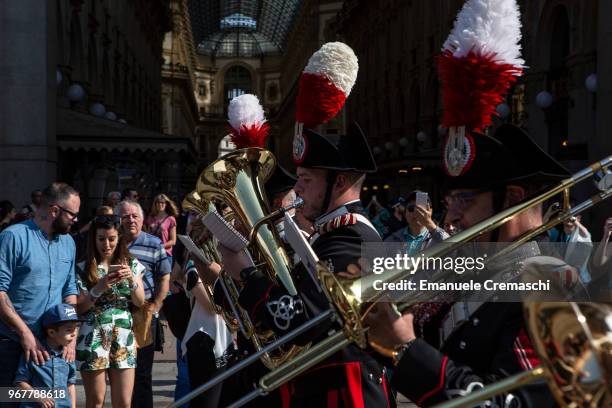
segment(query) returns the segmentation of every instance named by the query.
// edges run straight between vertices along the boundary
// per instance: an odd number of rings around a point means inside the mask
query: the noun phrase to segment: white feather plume
[[[250,126],[256,123],[260,125],[265,123],[265,114],[257,96],[250,94],[244,94],[233,98],[230,102],[228,109],[228,117],[231,127],[238,131],[240,130],[243,125]]]
[[[330,81],[348,97],[356,80],[358,71],[358,60],[353,50],[347,45],[341,42],[330,42],[325,44],[316,52],[310,58],[307,65],[304,70],[305,73],[318,74],[326,76]]]
[[[470,51],[474,51],[477,55],[494,55],[494,61],[523,68],[525,62],[521,57],[521,28],[520,13],[516,0],[468,0],[464,5],[458,16],[453,28],[442,49],[451,51],[456,58],[465,57]]]

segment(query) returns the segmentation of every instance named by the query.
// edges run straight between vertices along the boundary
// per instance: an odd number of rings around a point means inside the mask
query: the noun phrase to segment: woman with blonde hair
[[[154,197],[151,212],[144,222],[145,231],[160,238],[163,244],[172,265],[172,248],[176,243],[177,235],[177,227],[176,218],[178,215],[178,210],[176,205],[166,194],[160,194]]]
[[[135,378],[136,356],[136,347],[132,325],[133,321],[128,301],[140,308],[144,302],[144,291],[142,281],[142,273],[146,268],[128,253],[125,241],[119,235],[120,218],[115,215],[97,215],[92,222],[89,233],[86,261],[77,264],[79,293],[77,307],[77,312],[87,320],[81,325],[77,341],[76,352],[85,390],[87,408],[100,408],[104,405],[107,371],[110,381],[112,406],[126,408],[130,407]]]

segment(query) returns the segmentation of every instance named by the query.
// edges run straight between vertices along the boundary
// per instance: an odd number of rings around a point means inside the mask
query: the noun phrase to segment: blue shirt
[[[61,303],[66,296],[78,294],[75,271],[75,243],[70,235],[57,235],[50,241],[47,236],[31,219],[22,223],[11,226],[0,233],[0,291],[6,292],[16,311],[21,318],[37,337],[42,337],[40,322],[43,313],[51,307]],[[9,328],[4,322],[0,321],[0,335],[14,340],[19,341],[18,335]]]
[[[67,388],[68,384],[76,384],[76,368],[75,363],[68,363],[62,356],[62,350],[52,350],[45,341],[42,342],[49,353],[50,358],[43,365],[38,365],[31,360],[27,362],[22,354],[17,370],[14,382],[24,382],[36,388],[60,388],[65,390],[64,399],[55,399],[55,407],[71,407],[71,402],[70,395]],[[20,407],[40,407],[40,403],[21,403]]]
[[[427,228],[423,228],[417,236],[411,235],[409,227],[405,227],[404,232],[404,245],[403,247],[407,255],[415,255],[422,247],[425,240],[429,236]]]
[[[143,274],[143,282],[145,294],[145,299],[148,300],[153,297],[155,285],[155,280],[171,272],[171,267],[170,262],[161,240],[157,237],[142,231],[128,247],[129,252],[146,268]]]

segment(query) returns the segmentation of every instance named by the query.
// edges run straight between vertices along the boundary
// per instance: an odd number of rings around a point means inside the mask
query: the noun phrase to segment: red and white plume
[[[231,99],[228,109],[228,115],[229,123],[232,129],[231,134],[231,139],[237,149],[252,147],[264,147],[269,131],[269,125],[266,120],[263,109],[256,95],[249,94],[244,94]]]
[[[301,123],[308,128],[314,128],[326,122],[337,115],[342,108],[356,80],[358,71],[358,60],[352,49],[347,45],[341,42],[331,42],[325,44],[311,56],[300,78],[296,107],[296,121],[299,128]]]
[[[467,0],[458,16],[453,29],[443,46],[442,54],[438,58],[438,71],[441,83],[444,109],[443,127],[464,127],[470,130],[481,131],[491,123],[496,106],[504,100],[504,94],[523,72],[525,62],[521,57],[521,30],[520,13],[516,0]]]

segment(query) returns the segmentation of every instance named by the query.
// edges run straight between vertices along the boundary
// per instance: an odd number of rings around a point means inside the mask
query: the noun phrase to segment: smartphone
[[[109,265],[108,275],[117,275],[118,271],[122,268],[122,265]]]
[[[428,194],[425,192],[416,192],[416,196],[415,203],[416,206],[420,206],[426,209],[428,208],[429,201],[428,198]]]

